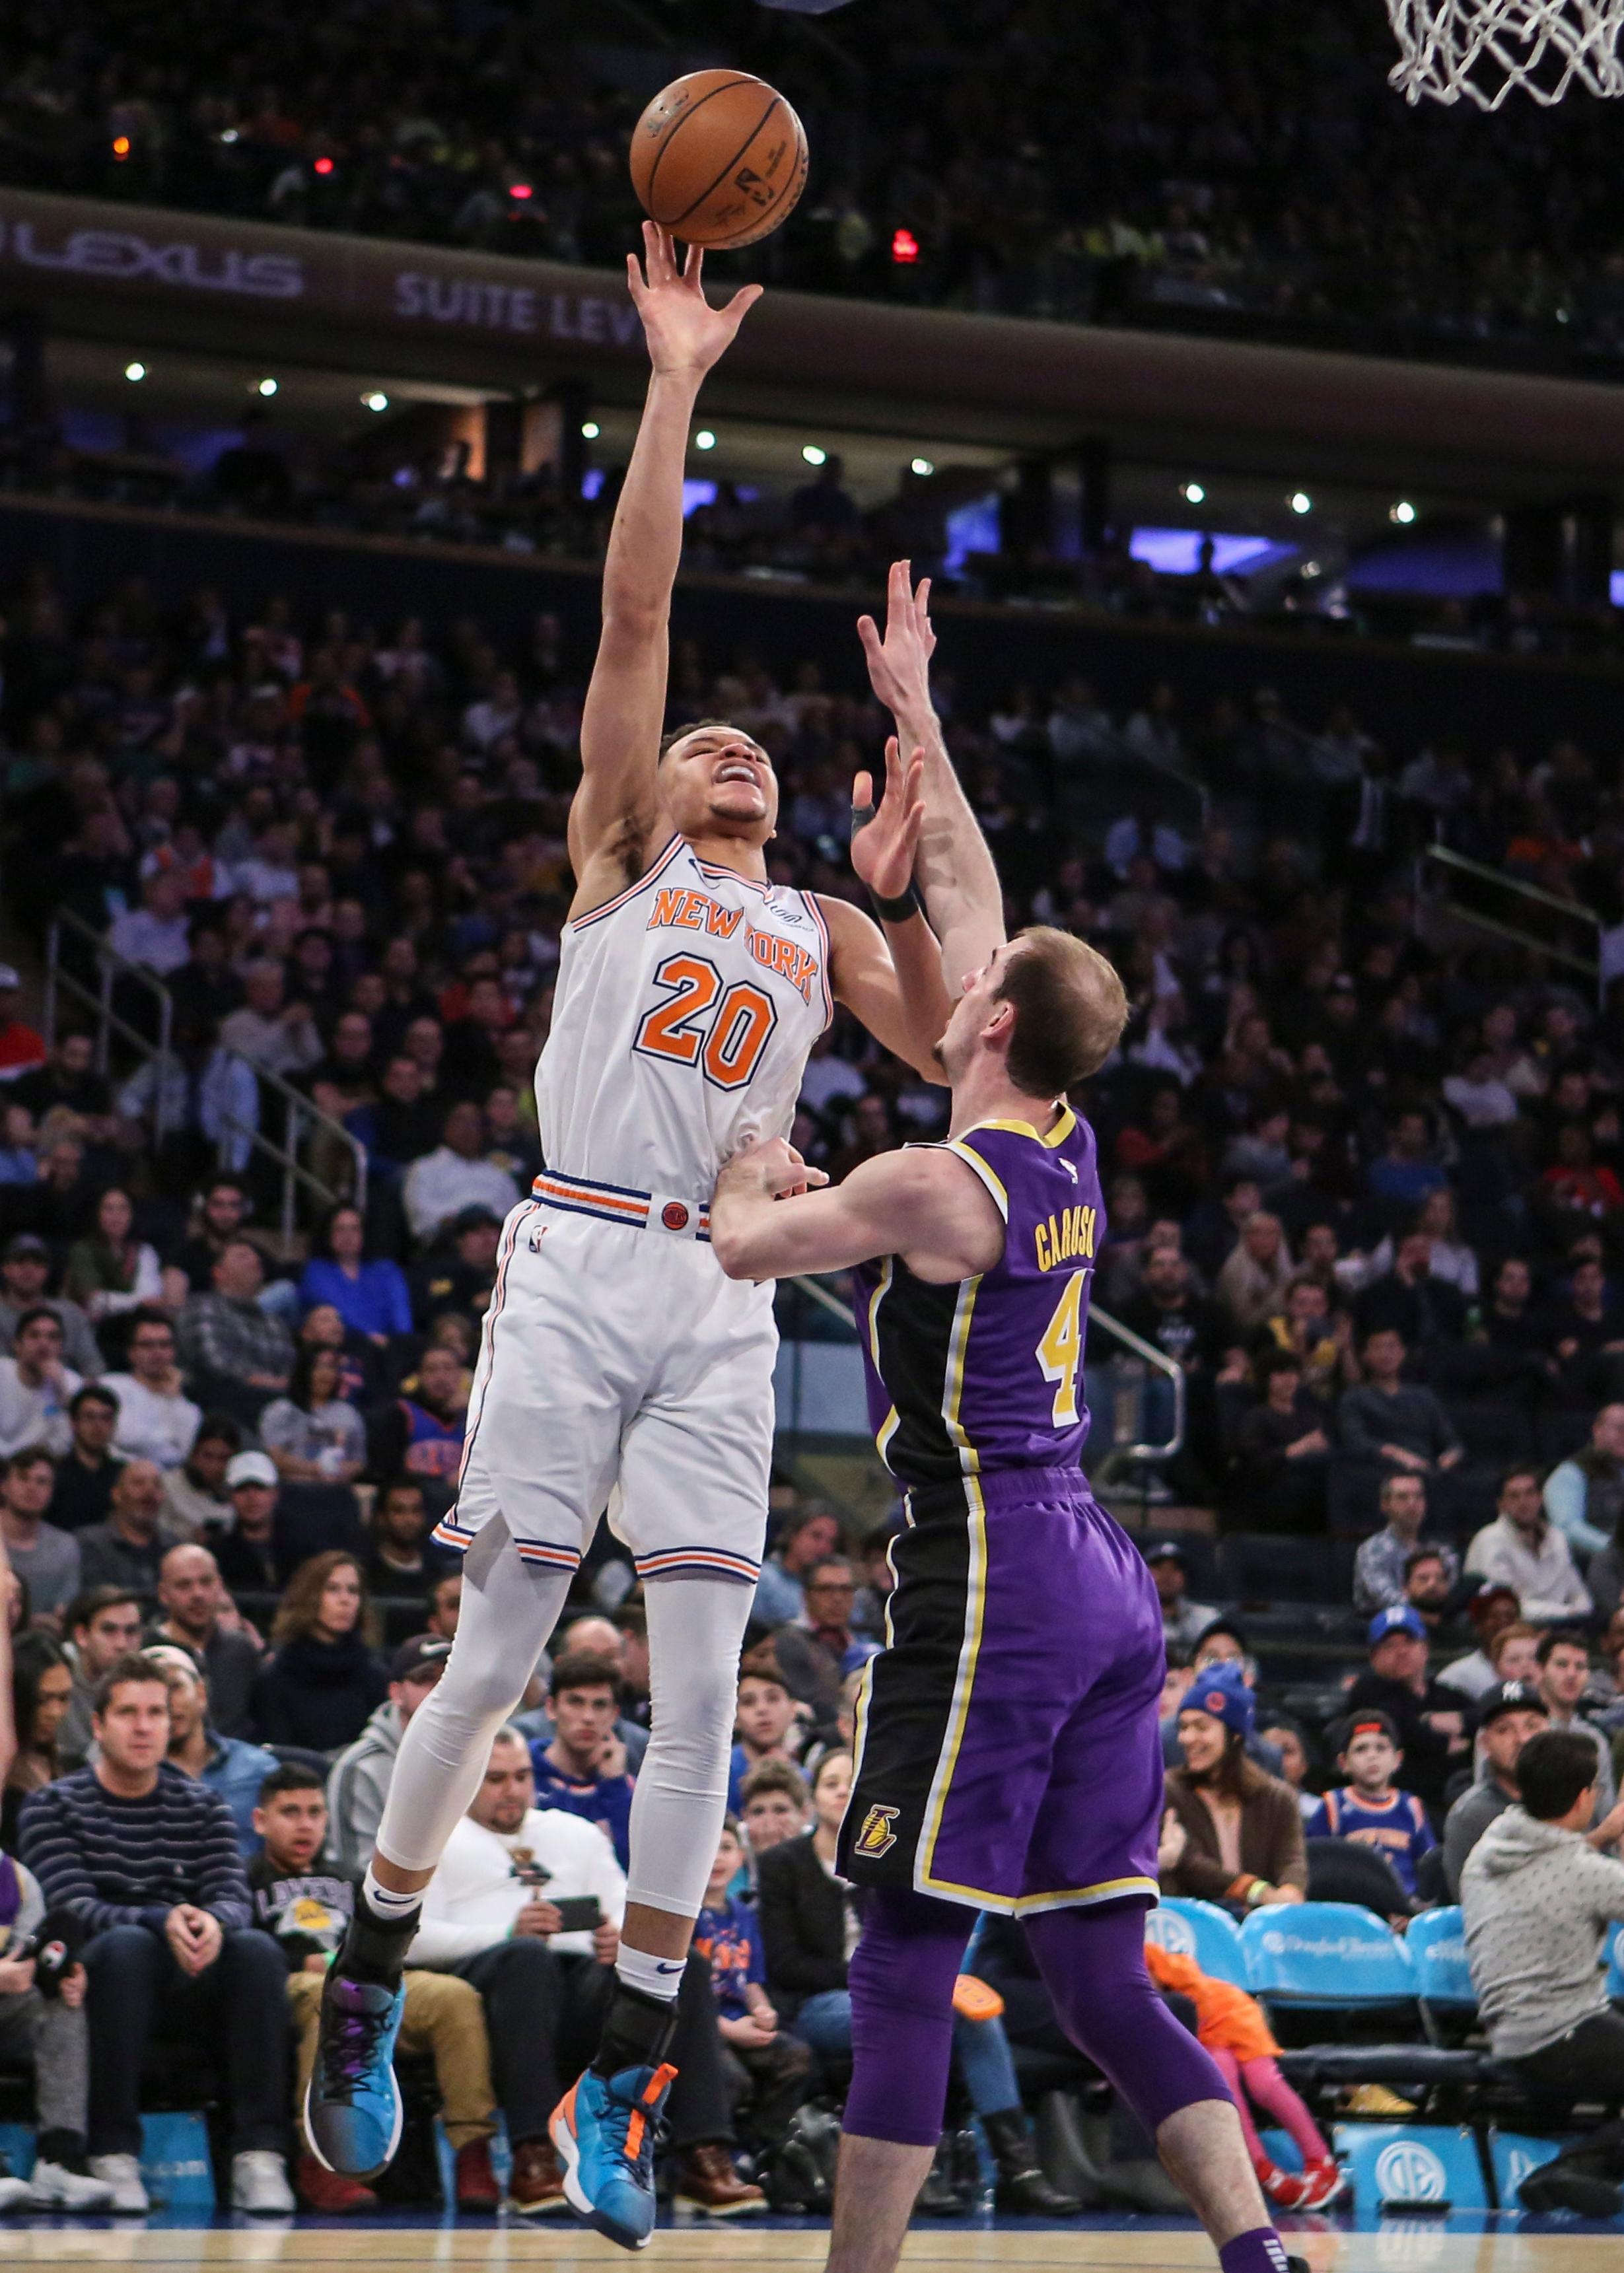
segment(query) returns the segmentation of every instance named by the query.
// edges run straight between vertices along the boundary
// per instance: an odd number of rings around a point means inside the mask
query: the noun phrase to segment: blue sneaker
[[[313,2153],[327,2170],[363,2179],[384,2169],[397,2150],[404,2113],[393,2068],[393,2055],[406,1999],[403,1983],[395,1988],[342,1977],[335,1962],[324,1984],[316,2060],[304,2104],[304,2129]]]
[[[677,2070],[668,2065],[623,2069],[608,2081],[589,2069],[568,2092],[551,2118],[550,2134],[563,2168],[566,2197],[574,2212],[606,2238],[628,2250],[648,2246],[656,2217],[653,2158],[656,2129]]]

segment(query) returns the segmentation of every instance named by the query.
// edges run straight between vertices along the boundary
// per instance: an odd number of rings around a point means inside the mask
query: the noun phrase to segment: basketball
[[[691,73],[673,82],[650,102],[631,137],[630,171],[636,195],[651,220],[685,242],[708,249],[734,249],[756,243],[786,220],[802,192],[808,170],[808,145],[800,120],[789,103],[761,79],[723,68]]]

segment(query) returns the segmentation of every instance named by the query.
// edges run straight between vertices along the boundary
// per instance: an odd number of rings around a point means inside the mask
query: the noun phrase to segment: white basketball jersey
[[[547,1167],[557,1174],[708,1204],[718,1170],[746,1138],[788,1136],[810,1047],[832,1015],[828,928],[812,896],[759,883],[699,859],[687,841],[674,837],[639,883],[565,927],[552,1028],[536,1073],[541,1145]]]

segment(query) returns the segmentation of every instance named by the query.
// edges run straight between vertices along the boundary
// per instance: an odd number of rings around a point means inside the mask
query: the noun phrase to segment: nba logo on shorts
[[[673,1201],[666,1204],[662,1211],[661,1220],[665,1228],[674,1233],[685,1230],[689,1224],[689,1209],[680,1202]]]
[[[891,1827],[901,1812],[898,1807],[876,1804],[869,1808],[855,1841],[853,1851],[858,1855],[872,1858],[883,1857],[897,1843],[896,1834]]]

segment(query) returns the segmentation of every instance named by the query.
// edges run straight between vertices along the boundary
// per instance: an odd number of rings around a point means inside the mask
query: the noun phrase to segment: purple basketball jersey
[[[904,1486],[924,1487],[1006,1469],[1078,1469],[1090,1422],[1084,1394],[1083,1362],[1091,1278],[1106,1227],[1093,1131],[1067,1107],[1046,1136],[1023,1121],[981,1123],[944,1145],[980,1178],[1007,1226],[1004,1256],[991,1271],[957,1284],[932,1285],[915,1278],[899,1256],[866,1265],[857,1274],[871,1423],[885,1464]]]

